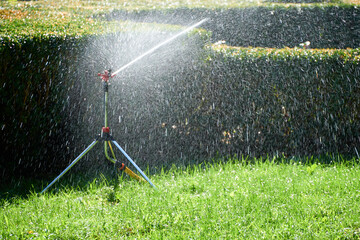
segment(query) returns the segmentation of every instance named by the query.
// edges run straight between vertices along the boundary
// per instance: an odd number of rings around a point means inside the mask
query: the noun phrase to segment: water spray
[[[123,66],[119,69],[113,73],[112,73],[111,77],[113,77],[133,64],[146,56],[150,54],[159,48],[169,43],[177,38],[182,35],[190,31],[199,26],[205,22],[208,21],[208,18],[206,18],[187,28],[179,33],[175,35],[163,42],[152,48],[143,54],[139,56],[133,60]]]
[[[116,166],[117,169],[124,172],[134,179],[140,182],[148,182],[152,187],[156,189],[154,185],[141,169],[137,165],[112,136],[110,133],[110,129],[108,125],[107,109],[108,105],[109,80],[122,71],[129,67],[136,62],[148,55],[152,53],[159,48],[165,45],[174,40],[180,36],[186,33],[199,26],[209,19],[204,19],[189,27],[177,34],[149,50],[128,63],[113,73],[109,70],[105,70],[103,74],[99,73],[98,76],[101,77],[103,83],[104,97],[104,125],[101,132],[85,150],[73,160],[70,165],[53,180],[41,193],[42,194],[64,175],[68,171],[83,157],[100,141],[104,141],[104,149],[105,157]],[[111,143],[113,143],[117,148],[128,160],[136,169],[142,176],[139,176],[128,168],[124,163],[121,163],[117,160],[113,149]],[[109,148],[111,152],[111,158],[108,153]]]

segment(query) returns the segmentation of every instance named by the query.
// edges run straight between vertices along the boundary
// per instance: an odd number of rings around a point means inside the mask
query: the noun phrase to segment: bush
[[[240,48],[231,48],[224,46],[216,46],[211,49],[211,56],[208,61],[210,73],[202,95],[202,102],[197,114],[192,116],[192,122],[200,122],[194,119],[205,119],[207,128],[199,132],[206,132],[208,144],[202,143],[208,146],[213,142],[218,142],[222,147],[222,152],[231,154],[242,153],[257,155],[265,154],[306,155],[332,153],[355,154],[355,148],[359,146],[360,136],[360,102],[358,97],[360,93],[359,77],[360,73],[360,49],[335,50],[331,49],[314,49],[310,50],[298,49]],[[201,129],[201,125],[193,127]]]
[[[2,108],[1,123],[1,145],[5,147],[2,152],[0,162],[3,176],[20,174],[24,176],[30,175],[42,168],[45,172],[57,167],[59,163],[63,160],[62,156],[67,157],[66,142],[70,136],[66,132],[64,127],[68,119],[64,113],[67,86],[72,83],[64,81],[65,72],[75,58],[77,40],[72,38],[68,39],[54,36],[43,37],[21,38],[14,40],[7,38],[2,38],[0,51],[2,56],[0,62],[1,85],[0,96]],[[57,155],[57,160],[53,157]]]
[[[203,43],[197,40],[199,35],[194,34],[194,41],[183,41],[162,50],[119,75],[110,85],[109,125],[113,135],[139,165],[166,165],[174,163],[189,163],[217,156],[248,154],[254,156],[267,154],[304,155],[335,153],[355,155],[355,149],[359,144],[360,121],[359,49],[336,50],[332,49],[298,49],[240,48],[214,45],[205,53],[200,50]],[[111,53],[128,61],[126,53],[131,46],[121,42],[123,49],[112,48],[118,40],[118,34],[100,37],[76,39],[49,38],[28,40],[21,43],[9,43],[2,51],[1,71],[2,87],[0,92],[3,109],[1,146],[5,146],[1,161],[3,171],[7,169],[7,174],[49,174],[52,170],[57,173],[84,149],[100,131],[103,123],[101,82],[93,82],[95,75],[108,67],[104,58]],[[99,147],[81,164],[104,165],[103,149]],[[156,37],[149,45],[153,45],[157,41]],[[207,61],[199,61],[201,55]],[[117,61],[108,59],[119,66]]]

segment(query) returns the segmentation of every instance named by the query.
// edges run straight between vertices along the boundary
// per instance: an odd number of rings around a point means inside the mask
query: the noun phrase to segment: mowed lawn
[[[122,176],[116,187],[105,178],[90,182],[82,189],[72,186],[63,187],[61,179],[48,193],[41,195],[31,194],[26,198],[19,198],[11,200],[2,200],[0,216],[0,238],[5,239],[273,239],[360,239],[360,170],[358,160],[346,163],[326,164],[307,164],[296,162],[275,164],[270,161],[254,161],[250,164],[240,160],[232,160],[225,163],[214,163],[185,168],[173,168],[150,177],[158,189],[153,189],[149,184],[141,184]]]

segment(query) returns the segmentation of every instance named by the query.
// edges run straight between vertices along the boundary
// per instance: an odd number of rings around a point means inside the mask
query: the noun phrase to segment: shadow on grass
[[[95,171],[84,173],[76,172],[72,173],[68,173],[63,176],[45,192],[55,194],[62,191],[66,190],[87,191],[92,184],[103,185],[115,185],[119,183],[119,179],[123,179],[123,174],[118,172],[114,167],[114,169],[103,171]],[[50,176],[46,179],[42,180],[22,177],[9,180],[7,184],[0,184],[0,207],[4,205],[4,202],[13,203],[20,199],[27,199],[31,196],[36,194],[40,194],[44,188],[54,180],[58,176]]]

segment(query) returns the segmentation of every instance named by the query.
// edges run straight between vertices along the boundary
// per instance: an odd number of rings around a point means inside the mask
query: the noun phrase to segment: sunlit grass
[[[113,9],[114,4],[110,2],[98,1],[32,1],[0,1],[0,36],[7,38],[30,37],[39,36],[44,37],[49,36],[64,37],[68,36],[72,37],[98,34],[98,35],[115,32],[124,31],[146,31],[150,29],[160,31],[179,31],[181,26],[170,25],[166,24],[145,23],[141,23],[126,21],[106,21],[100,18],[94,17],[94,15],[99,14],[105,11]],[[70,4],[65,4],[67,2]]]
[[[159,0],[135,0],[131,1],[123,0],[66,0],[62,1],[46,0],[41,0],[37,1],[1,1],[0,5],[2,9],[0,12],[9,9],[15,10],[23,12],[26,11],[28,16],[40,14],[43,18],[50,14],[66,14],[79,15],[87,17],[103,12],[109,12],[115,10],[124,10],[128,11],[141,10],[166,9],[187,8],[206,8],[210,9],[223,8],[236,8],[258,6],[280,5],[289,6],[299,6],[316,5],[320,4],[315,2],[313,3],[293,3],[290,1],[282,3],[281,1],[276,2],[263,0],[226,0],[222,1],[216,0],[209,0],[203,1],[197,0],[167,1]],[[359,0],[345,0],[335,3],[337,4],[342,2],[350,4],[359,4]],[[324,4],[331,4],[331,1],[324,1]]]
[[[39,1],[8,1],[5,3],[0,3],[4,6],[9,6],[19,8],[35,8],[39,10],[50,9],[66,9],[75,12],[85,12],[89,10],[97,11],[102,10],[111,10],[115,9],[134,10],[159,9],[165,9],[182,7],[197,8],[209,8],[232,7],[238,7],[256,5],[266,2],[262,0],[244,0],[240,1],[230,0],[221,1],[215,0],[208,0],[204,1],[194,0],[172,1],[168,0],[165,1],[161,0],[135,0],[131,1],[121,0],[73,0],[55,1],[51,0]]]
[[[123,10],[127,11],[148,10],[161,10],[181,8],[205,8],[210,9],[225,8],[236,8],[256,6],[299,6],[298,7],[312,5],[312,3],[304,3],[300,4],[290,3],[277,3],[261,0],[246,0],[241,1],[229,0],[222,1],[214,0],[201,1],[197,0],[170,1],[150,0],[137,0],[133,1],[117,0],[109,0],[105,1],[95,0],[74,0],[56,1],[52,0],[26,1],[17,1],[0,1],[0,36],[20,36],[29,35],[31,36],[39,34],[61,36],[68,35],[72,36],[98,33],[102,34],[121,30],[116,22],[109,22],[94,16],[100,16],[113,11]],[[345,0],[351,3],[358,4],[357,0]]]
[[[360,239],[360,170],[358,162],[343,164],[305,164],[298,161],[286,164],[276,164],[267,159],[266,163],[257,160],[250,164],[239,161],[203,165],[182,169],[174,167],[170,170],[150,177],[159,190],[154,190],[149,186],[126,180],[122,181],[116,189],[106,179],[90,182],[84,190],[65,188],[55,194],[50,193],[40,196],[33,194],[27,199],[18,199],[12,202],[3,201],[0,215],[0,219],[4,224],[0,231],[0,236],[5,239],[30,238],[34,237],[56,239],[187,239],[296,239]]]
[[[239,59],[250,58],[256,59],[257,58],[266,58],[274,60],[277,59],[285,59],[298,58],[308,59],[315,62],[327,59],[336,58],[343,62],[360,62],[360,49],[307,49],[299,47],[291,48],[280,48],[282,49],[275,48],[253,47],[238,47],[230,46],[223,44],[218,44],[214,44],[206,46],[216,53],[231,58],[235,58]]]

